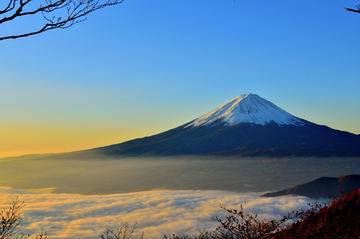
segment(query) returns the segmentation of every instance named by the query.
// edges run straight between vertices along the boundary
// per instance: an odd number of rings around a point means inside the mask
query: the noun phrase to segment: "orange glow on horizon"
[[[80,128],[70,127],[62,128],[34,126],[0,126],[0,133],[2,137],[0,139],[0,158],[10,157],[14,157],[31,154],[62,153],[99,147],[119,143],[136,138],[143,137],[157,132],[146,132],[141,129],[111,129],[107,128],[103,129],[95,128]]]

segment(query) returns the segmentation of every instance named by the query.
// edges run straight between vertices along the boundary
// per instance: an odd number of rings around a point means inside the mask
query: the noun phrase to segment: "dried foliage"
[[[313,210],[307,211],[302,220],[294,224],[283,231],[277,234],[275,238],[283,239],[294,238],[304,239],[311,238],[327,239],[334,238],[360,238],[360,189],[346,194],[343,194],[340,199],[334,199],[331,204],[323,207],[315,207],[316,212]]]
[[[280,220],[260,220],[257,215],[245,214],[242,207],[238,210],[223,208],[230,214],[225,220],[221,220],[217,216],[214,220],[218,221],[221,225],[213,232],[203,232],[198,235],[178,235],[174,234],[170,236],[164,236],[164,239],[257,239],[310,239],[355,238],[360,238],[360,189],[357,191],[355,190],[347,194],[343,194],[340,199],[332,199],[325,203],[321,204],[315,203],[309,204],[310,209],[294,211],[285,216]]]
[[[129,226],[127,222],[123,223],[122,222],[119,228],[114,229],[110,227],[107,227],[103,233],[100,236],[101,239],[145,239],[144,234],[144,232],[142,232],[140,236],[135,235],[134,231],[135,231],[137,223],[136,223],[131,227]]]
[[[17,196],[16,199],[11,203],[9,208],[7,209],[2,209],[0,212],[1,221],[0,222],[0,239],[28,239],[32,236],[21,233],[22,219],[22,209],[25,205],[23,201],[22,203]],[[51,239],[51,237],[45,234],[40,234],[34,237],[32,238],[34,239]]]
[[[14,35],[6,36],[1,36],[0,40],[21,38],[19,37],[25,37],[43,32],[54,29],[62,28],[62,29],[70,27],[82,21],[86,20],[85,16],[90,13],[102,8],[122,3],[125,0],[8,0],[4,2],[0,2],[0,24],[4,24],[11,21],[22,18],[27,18],[29,21],[37,15],[42,15],[44,23],[39,29],[32,31]]]
[[[230,216],[226,217],[226,220],[222,220],[217,217],[214,219],[222,225],[217,228],[216,234],[221,238],[263,238],[268,235],[274,232],[280,231],[284,228],[283,223],[288,220],[287,216],[280,220],[268,220],[264,219],[262,220],[257,217],[259,215],[245,214],[242,207],[242,205],[240,211],[234,209],[230,209],[222,208],[230,213]]]
[[[18,198],[16,198],[10,205],[9,209],[2,209],[0,212],[1,219],[0,232],[0,239],[3,239],[12,238],[19,234],[19,231],[21,227],[22,221],[22,214],[21,210],[24,206],[24,202],[20,202]]]

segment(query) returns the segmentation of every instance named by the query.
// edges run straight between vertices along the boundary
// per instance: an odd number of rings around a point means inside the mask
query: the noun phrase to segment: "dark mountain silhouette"
[[[148,156],[187,155],[191,154],[198,155],[227,155],[250,156],[340,156],[360,156],[360,138],[359,136],[310,123],[305,126],[295,126],[291,125],[281,126],[271,123],[265,126],[259,125],[253,125],[249,123],[244,123],[233,126],[226,126],[220,123],[212,127],[203,126],[190,128],[184,128],[185,125],[165,132],[157,135],[133,140],[118,144],[95,149],[98,152],[110,156],[117,156],[121,155],[134,156]]]
[[[132,140],[122,143],[80,152],[84,153],[98,153],[108,156],[157,156],[180,155],[226,155],[249,156],[265,156],[269,157],[286,156],[360,156],[360,136],[347,132],[332,129],[326,126],[318,125],[296,117],[281,109],[272,103],[254,94],[239,95],[239,96],[230,101],[211,112],[188,123],[178,127],[156,135]]]
[[[360,175],[346,175],[348,176],[334,177],[322,177],[320,178],[305,184],[299,185],[295,187],[276,192],[268,193],[261,196],[268,197],[274,197],[288,195],[294,194],[292,195],[306,196],[312,198],[329,198],[329,196],[338,197],[342,196],[340,192],[347,193],[355,189],[360,189]]]

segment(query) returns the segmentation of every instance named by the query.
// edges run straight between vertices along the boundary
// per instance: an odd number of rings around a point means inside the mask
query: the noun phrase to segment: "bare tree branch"
[[[360,13],[360,3],[359,5],[355,5],[355,6],[357,9],[358,10],[348,8],[344,8],[348,11],[350,11]]]
[[[110,227],[107,227],[103,233],[100,236],[101,239],[145,239],[144,234],[144,232],[142,232],[139,236],[134,233],[137,224],[135,221],[135,223],[132,227],[127,224],[129,223],[125,222],[125,223],[122,222],[118,228],[114,229]]]
[[[0,239],[30,239],[31,236],[25,234],[20,231],[22,226],[22,220],[23,216],[22,214],[22,210],[25,205],[23,201],[22,203],[17,196],[16,199],[11,203],[9,208],[3,209],[0,210]],[[36,236],[31,238],[34,239],[51,239],[51,236],[50,236],[45,233],[44,234],[34,235]]]
[[[2,9],[0,9],[0,25],[14,20],[41,14],[44,20],[43,26],[36,30],[8,36],[1,36],[0,40],[13,39],[24,37],[41,33],[50,30],[59,28],[62,29],[70,27],[87,19],[84,17],[90,13],[108,6],[116,5],[121,3],[125,0],[9,0],[9,3]],[[38,6],[34,8],[34,4]]]
[[[349,8],[345,8],[346,10],[355,12],[360,13],[360,10],[351,9]]]
[[[17,235],[19,232],[22,222],[22,215],[21,210],[24,206],[24,203],[19,201],[18,197],[9,205],[11,206],[7,209],[2,209],[0,212],[0,238],[2,239],[6,239],[11,238]]]

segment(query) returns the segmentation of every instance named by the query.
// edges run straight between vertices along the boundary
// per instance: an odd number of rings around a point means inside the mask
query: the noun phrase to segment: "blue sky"
[[[122,4],[100,10],[88,15],[88,20],[65,30],[55,30],[22,39],[0,41],[0,101],[0,150],[3,156],[14,156],[29,153],[61,152],[84,149],[116,143],[161,132],[187,122],[212,110],[240,94],[254,93],[272,102],[295,116],[338,129],[360,134],[359,56],[360,44],[360,14],[348,12],[343,7],[352,7],[360,2],[354,1],[237,1],[227,0],[165,1],[125,0]],[[40,18],[1,26],[0,33],[15,29],[19,31],[35,25]]]

